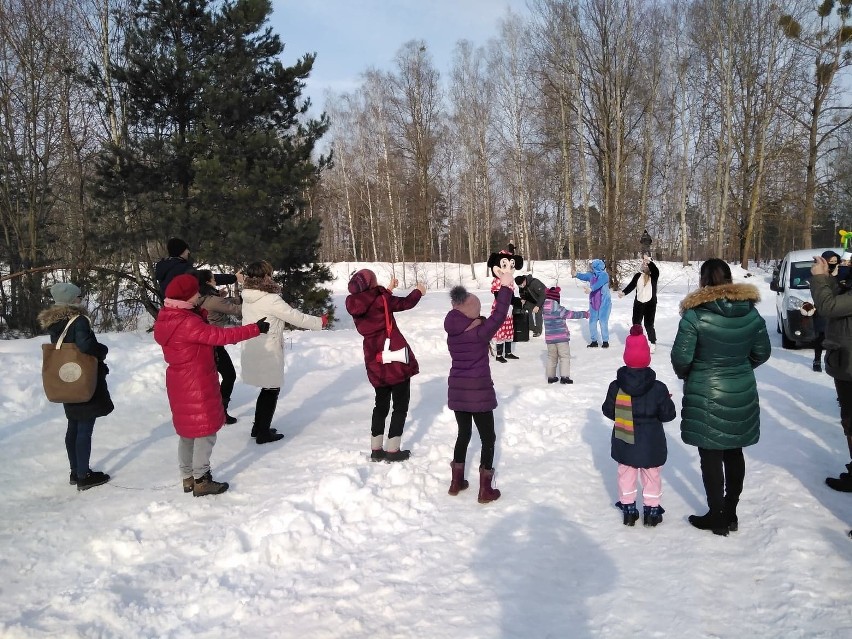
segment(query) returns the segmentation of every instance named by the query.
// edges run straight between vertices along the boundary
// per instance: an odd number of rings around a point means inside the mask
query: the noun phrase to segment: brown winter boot
[[[188,477],[184,477],[182,480],[183,489],[184,493],[188,493],[193,492],[194,480],[193,475]]]
[[[457,495],[460,491],[465,490],[469,487],[469,482],[464,478],[465,464],[464,462],[456,463],[451,463],[452,475],[451,484],[447,494],[454,496]]]
[[[212,479],[212,475],[209,471],[200,478],[195,478],[193,486],[193,495],[196,497],[201,496],[221,494],[228,490],[229,486],[228,482],[218,482]]]
[[[492,488],[491,484],[494,474],[494,469],[488,469],[480,467],[480,486],[478,498],[478,503],[487,503],[500,499],[501,493],[498,489]]]

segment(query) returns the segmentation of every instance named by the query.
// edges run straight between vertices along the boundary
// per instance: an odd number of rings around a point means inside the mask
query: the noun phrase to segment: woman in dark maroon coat
[[[400,449],[401,437],[407,415],[410,396],[410,378],[419,372],[418,363],[396,323],[394,313],[411,309],[419,302],[426,289],[421,283],[405,297],[393,296],[392,291],[398,283],[395,277],[387,288],[378,285],[375,273],[368,269],[361,269],[353,275],[348,285],[349,295],[345,302],[346,309],[352,315],[356,329],[363,337],[363,350],[368,379],[375,389],[376,398],[371,423],[371,460],[376,461],[384,460],[391,462],[408,460],[411,451]],[[390,411],[392,398],[393,404],[386,448],[384,444],[385,419]],[[396,361],[384,362],[382,352],[396,352]]]
[[[513,269],[509,268],[499,275],[500,285],[492,312],[487,319],[480,316],[481,301],[461,286],[454,287],[450,292],[453,308],[445,318],[444,327],[448,335],[447,342],[452,361],[448,382],[448,407],[455,412],[458,430],[452,466],[452,479],[449,494],[454,495],[470,486],[464,478],[466,453],[472,432],[472,421],[476,425],[482,444],[480,464],[480,487],[478,501],[482,504],[500,498],[500,491],[492,488],[494,447],[496,440],[493,411],[497,404],[490,368],[489,343],[500,328],[507,315],[513,295]]]

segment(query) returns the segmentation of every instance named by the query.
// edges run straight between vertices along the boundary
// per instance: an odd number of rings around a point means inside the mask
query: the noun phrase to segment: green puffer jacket
[[[759,440],[760,412],[754,369],[769,359],[771,348],[765,322],[753,305],[761,299],[757,288],[749,284],[725,284],[701,288],[689,294],[681,303],[681,319],[671,353],[671,362],[678,378],[685,380],[681,416],[681,436],[684,443],[708,449],[723,450],[750,446]]]
[[[811,291],[818,314],[827,320],[823,344],[826,354],[825,359],[826,371],[832,378],[848,381],[852,381],[852,292],[842,292],[835,278],[827,275],[814,275],[811,281]]]

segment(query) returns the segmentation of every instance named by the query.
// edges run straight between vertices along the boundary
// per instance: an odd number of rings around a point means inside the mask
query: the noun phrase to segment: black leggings
[[[222,376],[220,387],[222,402],[225,409],[228,408],[236,377],[236,373],[231,359],[227,351],[224,346],[215,346],[214,353],[218,373]]]
[[[489,470],[493,469],[493,462],[496,438],[494,416],[493,411],[473,413],[462,411],[454,411],[458,427],[458,435],[454,450],[454,463],[465,463],[467,449],[472,433],[472,421],[476,425],[481,441],[481,450],[480,467]]]
[[[389,429],[387,435],[388,439],[402,435],[408,410],[410,398],[410,379],[392,386],[375,387],[375,406],[373,410],[371,424],[371,435],[375,437],[383,435],[385,428],[385,419],[390,411],[391,399],[393,400],[393,410],[391,416]]]
[[[700,459],[702,476],[709,507],[711,511],[718,511],[723,509],[726,501],[734,505],[736,504],[742,491],[745,471],[745,463],[742,448],[724,450],[706,449],[698,447]]]
[[[632,319],[632,325],[640,324],[644,319],[644,326],[647,334],[648,340],[651,344],[656,344],[656,333],[654,324],[655,320],[657,302],[655,298],[645,303],[634,300]]]

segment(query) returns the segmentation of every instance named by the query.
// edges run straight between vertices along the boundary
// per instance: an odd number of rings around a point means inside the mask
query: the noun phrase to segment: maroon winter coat
[[[405,297],[394,296],[385,287],[377,286],[358,293],[351,294],[346,298],[345,305],[348,312],[352,315],[356,329],[363,337],[363,350],[369,383],[376,387],[391,386],[403,382],[419,372],[419,365],[404,337],[398,328],[393,313],[412,309],[422,297],[420,290],[414,289]],[[382,352],[387,334],[383,298],[387,301],[391,325],[390,350],[397,350],[407,346],[409,353],[409,363],[395,362],[384,364],[375,359]]]
[[[214,346],[234,344],[259,335],[258,324],[229,328],[220,328],[207,323],[194,310],[165,307],[159,311],[154,327],[154,337],[156,342],[161,345],[165,361],[168,365],[166,372],[166,387],[176,432],[180,437],[195,438],[209,436],[218,432],[225,423],[225,414],[220,393],[219,378],[214,357]]]
[[[448,382],[448,406],[451,410],[476,413],[490,411],[498,406],[490,369],[489,343],[503,323],[513,296],[513,291],[510,287],[501,286],[497,294],[494,309],[491,314],[484,322],[469,318],[457,309],[451,310],[445,318],[444,327],[448,335],[447,342],[452,361]],[[482,323],[468,330],[472,323],[478,321]]]

